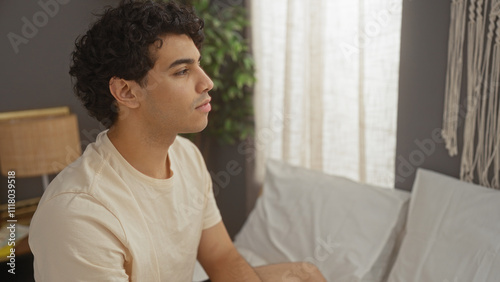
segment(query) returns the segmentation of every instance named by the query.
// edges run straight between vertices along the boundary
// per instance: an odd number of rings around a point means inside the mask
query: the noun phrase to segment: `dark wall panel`
[[[449,25],[450,19],[450,1],[414,0],[403,0],[403,7],[399,91],[396,163],[396,178],[395,187],[409,191],[412,186],[417,168],[422,167],[449,175],[458,178],[460,160],[459,156],[450,157],[441,138],[440,132],[442,127],[447,58]]]

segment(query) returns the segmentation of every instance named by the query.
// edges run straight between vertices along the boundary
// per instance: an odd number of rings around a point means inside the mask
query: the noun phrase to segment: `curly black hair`
[[[133,80],[143,86],[147,83],[146,78],[147,72],[153,67],[156,60],[155,53],[149,49],[152,44],[160,48],[163,42],[160,37],[166,34],[186,34],[191,38],[198,49],[200,49],[204,39],[203,28],[204,24],[203,20],[197,17],[191,8],[181,6],[173,2],[164,3],[164,2],[126,0],[121,2],[117,8],[107,8],[98,21],[93,24],[87,32],[76,40],[69,73],[74,79],[74,91],[90,114],[108,128],[115,122],[118,116],[117,104],[109,89],[109,82],[112,77],[122,78],[126,80]]]

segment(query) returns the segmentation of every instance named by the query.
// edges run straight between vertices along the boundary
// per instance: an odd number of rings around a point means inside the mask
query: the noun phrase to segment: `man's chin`
[[[191,128],[187,130],[183,131],[185,132],[180,132],[180,134],[193,134],[202,132],[207,126],[206,122],[204,125],[201,125],[197,127]]]

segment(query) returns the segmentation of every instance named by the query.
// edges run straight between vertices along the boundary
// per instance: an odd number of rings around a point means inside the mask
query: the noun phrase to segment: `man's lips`
[[[205,99],[200,105],[195,108],[197,110],[199,110],[203,112],[209,112],[211,110],[211,106],[210,104],[211,98],[207,98],[209,99]]]

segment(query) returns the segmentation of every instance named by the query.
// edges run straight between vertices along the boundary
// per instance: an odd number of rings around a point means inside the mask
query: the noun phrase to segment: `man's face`
[[[141,89],[144,93],[141,105],[141,113],[147,127],[158,135],[166,134],[191,133],[202,131],[206,126],[208,121],[208,113],[211,109],[208,91],[213,88],[213,83],[200,66],[200,53],[189,36],[185,35],[168,34],[162,37],[163,43],[161,48],[152,47],[157,59],[154,66],[147,74],[147,84]]]

